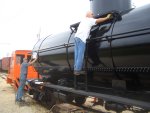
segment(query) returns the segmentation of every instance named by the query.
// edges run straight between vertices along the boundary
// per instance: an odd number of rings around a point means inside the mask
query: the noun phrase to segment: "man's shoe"
[[[78,71],[74,71],[74,75],[78,76],[79,74],[80,76],[80,72]]]
[[[84,71],[74,71],[74,75],[78,75],[76,76],[81,75],[85,75],[87,73]]]
[[[19,99],[17,100],[15,101],[17,102],[25,102],[25,100]]]

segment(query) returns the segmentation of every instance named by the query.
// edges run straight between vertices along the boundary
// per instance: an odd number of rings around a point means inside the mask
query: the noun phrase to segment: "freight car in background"
[[[11,57],[3,57],[0,61],[0,68],[1,72],[8,72],[8,71],[10,67],[10,63]]]
[[[0,72],[2,72],[2,59],[0,59]]]
[[[57,34],[52,35],[40,40],[33,48],[33,55],[37,54],[38,58],[38,62],[34,66],[39,73],[42,77],[42,79],[34,80],[29,83],[32,89],[34,97],[39,100],[44,100],[50,106],[54,105],[56,97],[64,101],[69,102],[75,101],[79,105],[83,104],[88,96],[93,96],[99,98],[99,100],[103,100],[106,109],[120,109],[129,109],[135,106],[150,110],[150,53],[150,14],[149,16],[150,8],[150,4],[142,7],[136,8],[131,8],[131,0],[90,0],[92,9],[94,13],[95,18],[104,16],[108,14],[108,13],[112,13],[113,17],[111,20],[98,25],[94,26],[91,30],[90,36],[86,44],[85,61],[85,65],[83,69],[88,73],[80,76],[73,76],[74,54],[74,35],[78,27],[79,23],[71,25],[71,30]],[[98,64],[97,63],[101,64],[98,66],[94,66]]]
[[[28,62],[31,58],[31,50],[17,50],[13,52],[11,58],[10,64],[10,68],[7,76],[7,83],[11,84],[15,89],[17,89],[19,85],[20,75],[20,71],[21,65],[23,61],[23,58],[27,58],[28,60]],[[37,78],[35,79],[39,78],[39,76],[37,72],[36,71],[33,66],[29,66],[28,69],[27,79],[33,79]],[[26,88],[27,90],[27,87]]]

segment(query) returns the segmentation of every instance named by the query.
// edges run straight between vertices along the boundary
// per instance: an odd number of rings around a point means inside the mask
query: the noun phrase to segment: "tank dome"
[[[131,0],[90,0],[90,5],[92,12],[93,10],[94,16],[95,16],[104,14],[113,10],[119,11],[119,12],[130,9],[131,7]]]

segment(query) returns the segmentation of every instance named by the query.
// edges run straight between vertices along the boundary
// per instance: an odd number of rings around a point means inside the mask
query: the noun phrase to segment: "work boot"
[[[19,99],[17,100],[15,101],[17,102],[25,102],[25,100]]]
[[[74,71],[74,75],[78,76],[79,75],[85,75],[87,73],[84,71]]]

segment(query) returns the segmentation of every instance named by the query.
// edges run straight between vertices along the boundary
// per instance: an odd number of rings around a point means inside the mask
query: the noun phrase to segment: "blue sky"
[[[8,56],[10,56],[12,52],[13,51],[17,49],[31,49],[38,39],[37,38],[37,34],[40,33],[41,38],[46,36],[55,32],[62,31],[65,29],[67,29],[70,24],[80,21],[80,18],[84,15],[86,11],[90,9],[89,2],[89,0],[0,0],[0,58]],[[135,6],[139,7],[140,6],[145,4],[150,3],[150,0],[132,0]]]

